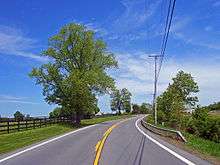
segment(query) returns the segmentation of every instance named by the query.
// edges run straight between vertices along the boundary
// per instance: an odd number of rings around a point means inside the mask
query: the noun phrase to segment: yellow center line
[[[104,146],[104,144],[107,138],[114,128],[121,123],[127,120],[123,120],[123,121],[117,123],[111,126],[104,134],[101,140],[99,141],[98,142],[95,147],[96,154],[95,158],[94,163],[93,165],[98,165],[99,163],[99,158],[100,160],[102,150]]]
[[[104,134],[102,139],[96,144],[96,156],[94,161],[94,165],[98,165],[102,150],[105,142],[107,138],[113,129],[114,128],[118,125],[116,124],[115,124],[109,128]]]

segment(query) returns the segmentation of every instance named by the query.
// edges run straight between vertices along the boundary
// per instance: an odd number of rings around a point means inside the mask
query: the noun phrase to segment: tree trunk
[[[76,116],[77,115],[73,114],[71,116],[71,122],[74,126],[76,120]]]
[[[118,114],[121,115],[121,108],[119,106],[118,110]]]
[[[81,119],[81,113],[77,112],[76,113],[76,125],[80,125]]]

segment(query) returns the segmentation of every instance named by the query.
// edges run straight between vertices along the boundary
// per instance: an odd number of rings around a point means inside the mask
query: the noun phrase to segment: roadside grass
[[[166,139],[173,144],[181,147],[181,148],[186,150],[190,152],[192,151],[193,153],[197,154],[202,157],[209,160],[214,163],[218,162],[219,164],[220,158],[220,143],[217,143],[213,141],[202,138],[192,134],[188,133],[184,131],[181,131],[182,135],[183,134],[187,141],[187,143],[178,143],[177,141],[173,140],[168,140],[168,138],[164,138]],[[149,115],[145,120],[149,123],[154,124],[154,120],[152,115]],[[159,124],[157,126],[162,128],[166,128],[173,129],[168,127]],[[214,118],[219,118],[219,116],[211,116]],[[197,152],[194,152],[195,151]]]
[[[208,140],[195,136],[195,135],[184,132],[183,133],[187,140],[186,146],[187,146],[193,149],[198,151],[203,154],[212,156],[217,157],[220,159],[220,143],[218,143]]]
[[[2,154],[21,148],[52,137],[66,133],[74,130],[78,128],[80,128],[73,125],[67,124],[53,124],[53,125],[45,127],[28,130],[6,134],[4,134],[0,135],[0,154]],[[107,121],[121,119],[131,117],[131,115],[122,115],[120,116],[111,116],[95,118],[82,120],[81,122],[81,126],[79,127],[82,127],[99,123]]]
[[[96,124],[107,121],[122,119],[130,117],[132,117],[132,115],[116,115],[114,116],[99,117],[95,118],[89,119],[86,119],[81,121],[81,125],[84,126]]]
[[[70,131],[74,129],[72,126],[68,125],[54,124],[54,125],[46,127],[28,130],[26,131],[17,132],[13,133],[0,135],[0,154],[15,150],[16,149],[32,144],[51,137],[65,133]]]

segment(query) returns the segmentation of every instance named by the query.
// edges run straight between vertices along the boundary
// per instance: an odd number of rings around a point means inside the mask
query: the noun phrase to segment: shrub
[[[189,123],[188,122],[187,130],[189,133],[194,134],[201,137],[217,142],[220,142],[220,120],[216,118],[212,118],[208,116],[208,112],[206,108],[199,108],[193,113],[192,117],[192,121],[191,119]]]

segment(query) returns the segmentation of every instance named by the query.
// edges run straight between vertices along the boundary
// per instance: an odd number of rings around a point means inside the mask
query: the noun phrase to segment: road
[[[67,135],[54,140],[44,142],[44,144],[40,143],[22,149],[9,154],[0,156],[0,164],[3,165],[93,165],[96,157],[96,152],[95,148],[97,143],[102,139],[104,134],[108,128],[117,123],[118,123],[116,127],[112,129],[104,144],[99,160],[99,165],[171,165],[194,164],[206,165],[210,163],[182,150],[177,148],[172,145],[165,142],[152,133],[145,130],[137,120],[141,117],[136,117],[122,122],[116,121],[105,122]],[[149,140],[149,136],[154,139]],[[160,146],[161,145],[165,146],[165,149]],[[159,144],[159,145],[154,141],[155,139]],[[144,132],[140,132],[141,129]]]

